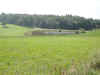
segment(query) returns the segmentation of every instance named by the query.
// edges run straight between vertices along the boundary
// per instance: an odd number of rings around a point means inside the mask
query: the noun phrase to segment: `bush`
[[[74,33],[79,34],[81,32],[78,30]]]
[[[81,33],[86,33],[86,30],[82,28],[80,30]]]

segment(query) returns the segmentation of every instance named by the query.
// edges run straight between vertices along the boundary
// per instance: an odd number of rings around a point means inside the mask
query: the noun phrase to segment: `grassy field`
[[[70,63],[71,64],[72,59],[74,59],[74,62],[77,64],[81,62],[82,61],[87,62],[91,60],[93,56],[96,52],[96,51],[100,50],[100,30],[92,31],[90,31],[84,34],[74,35],[62,35],[44,36],[40,36],[24,37],[20,37],[18,36],[23,36],[24,32],[32,30],[32,29],[16,26],[12,25],[8,25],[8,28],[2,28],[2,26],[0,26],[0,72],[4,72],[4,71],[9,69],[10,66],[10,70],[8,71],[15,71],[13,70],[17,67],[19,72],[21,70],[25,71],[29,69],[32,65],[33,64],[51,64],[49,65],[55,64],[68,67]],[[12,37],[7,37],[10,36]]]
[[[8,23],[7,27],[9,28],[3,28],[1,24],[0,27],[0,36],[24,36],[24,32],[32,30],[32,29],[24,27],[22,27],[15,25],[9,25]]]

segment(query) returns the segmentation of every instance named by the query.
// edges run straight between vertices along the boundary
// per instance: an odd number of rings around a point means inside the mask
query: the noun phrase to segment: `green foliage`
[[[21,14],[4,14],[4,13],[0,15],[0,22],[4,22],[8,24],[14,24],[22,26],[25,26],[33,28],[34,27],[42,28],[55,29],[70,29],[74,30],[72,29],[77,30],[81,28],[84,28],[86,30],[91,30],[99,26],[97,25],[100,25],[100,20],[96,20],[89,18],[91,19],[87,19],[83,17],[77,16],[68,15],[64,16],[49,15],[35,15]]]
[[[86,30],[82,28],[80,29],[80,33],[86,33]]]
[[[2,23],[1,24],[3,28],[8,28],[6,23],[4,22]]]

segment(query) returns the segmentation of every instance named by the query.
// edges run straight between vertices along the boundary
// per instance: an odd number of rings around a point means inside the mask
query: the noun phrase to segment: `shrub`
[[[82,28],[80,29],[80,33],[86,33],[86,30]]]

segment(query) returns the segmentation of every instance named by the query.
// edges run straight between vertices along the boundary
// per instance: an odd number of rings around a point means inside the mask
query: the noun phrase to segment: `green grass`
[[[1,72],[9,68],[7,67],[10,66],[10,71],[15,69],[16,65],[16,62],[18,67],[23,69],[24,70],[28,69],[32,64],[48,64],[52,65],[53,64],[57,64],[63,66],[64,64],[67,68],[68,64],[71,64],[71,61],[73,58],[76,64],[80,62],[81,61],[87,62],[92,59],[93,54],[98,50],[100,50],[100,30],[92,31],[88,32],[85,34],[76,35],[72,35],[50,36],[41,36],[23,37],[6,37],[9,36],[23,36],[24,32],[32,30],[32,29],[16,26],[12,25],[8,25],[8,27],[9,28],[5,29],[0,26],[0,69]],[[5,37],[1,37],[2,36],[7,36]]]
[[[3,28],[1,24],[0,27],[0,36],[23,36],[24,35],[24,31],[25,32],[32,30],[32,29],[24,27],[22,27],[15,25],[7,24],[7,27],[9,28]]]

